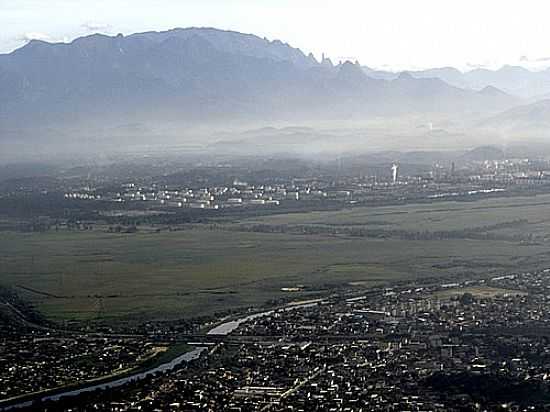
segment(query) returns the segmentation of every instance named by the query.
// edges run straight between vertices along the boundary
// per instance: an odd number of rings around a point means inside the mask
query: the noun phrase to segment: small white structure
[[[397,183],[398,175],[398,165],[394,163],[391,168],[392,174],[392,183],[395,184]]]

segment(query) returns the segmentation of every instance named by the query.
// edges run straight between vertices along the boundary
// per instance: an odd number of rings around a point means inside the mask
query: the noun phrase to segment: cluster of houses
[[[158,349],[140,338],[132,338],[94,337],[83,334],[77,335],[36,330],[21,334],[3,334],[0,338],[0,399],[6,399],[22,395],[76,384],[100,377],[122,372],[139,364],[149,357],[158,354]]]
[[[168,373],[109,392],[89,395],[85,402],[102,410],[121,411],[153,410],[180,411],[340,411],[383,410],[387,411],[546,410],[550,407],[550,349],[547,338],[550,324],[550,299],[545,292],[550,286],[549,270],[442,284],[414,284],[374,289],[362,296],[332,297],[293,309],[275,310],[242,324],[224,340],[214,342],[199,358]],[[70,410],[81,410],[78,401],[73,401]]]

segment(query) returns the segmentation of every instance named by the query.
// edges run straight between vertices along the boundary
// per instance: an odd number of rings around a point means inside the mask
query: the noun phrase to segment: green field
[[[0,283],[15,287],[22,296],[53,320],[141,320],[159,318],[187,318],[227,309],[261,304],[273,298],[301,299],[332,288],[343,286],[361,288],[393,280],[440,276],[454,277],[464,275],[502,273],[550,266],[550,245],[544,241],[524,243],[515,241],[458,239],[430,240],[377,239],[339,235],[301,235],[282,233],[259,233],[224,230],[223,223],[217,231],[206,225],[179,231],[155,233],[115,234],[99,231],[32,233],[0,232]],[[520,226],[501,230],[521,233],[536,233],[542,240],[550,231],[550,197],[494,199],[468,203],[445,203],[354,209],[337,212],[317,212],[271,216],[244,222],[343,225],[368,225],[373,220],[378,228],[383,220],[390,227],[406,230],[439,230],[443,227],[468,228],[527,218]],[[304,292],[282,292],[280,288],[306,285]]]
[[[431,232],[471,229],[521,220],[529,221],[512,229],[499,229],[494,232],[511,233],[519,233],[523,234],[530,233],[542,236],[550,236],[550,195],[539,195],[534,197],[493,198],[469,202],[440,202],[428,204],[415,204],[396,206],[374,207],[360,207],[337,211],[329,211],[283,214],[243,220],[246,224],[299,225],[351,226],[382,230],[426,231]]]

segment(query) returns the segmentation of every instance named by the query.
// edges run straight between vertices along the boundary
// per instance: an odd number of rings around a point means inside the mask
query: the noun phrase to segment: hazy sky
[[[319,57],[323,51],[334,60],[347,59],[358,59],[362,64],[385,69],[411,69],[450,65],[464,69],[480,66],[497,67],[504,64],[521,64],[528,67],[537,68],[550,66],[550,3],[546,0],[372,0],[178,0],[0,0],[0,53],[8,52],[23,45],[29,38],[40,38],[52,41],[69,41],[75,37],[96,32],[115,34],[193,26],[209,26],[252,33],[272,39],[280,39]]]

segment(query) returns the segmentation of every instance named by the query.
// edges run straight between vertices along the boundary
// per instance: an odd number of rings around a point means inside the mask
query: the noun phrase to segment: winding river
[[[137,381],[158,373],[165,373],[172,370],[179,364],[197,359],[208,348],[204,346],[197,346],[192,350],[181,355],[166,363],[160,365],[151,369],[124,377],[96,384],[92,384],[77,389],[61,392],[51,395],[38,396],[32,400],[3,406],[0,400],[0,411],[5,411],[29,407],[35,402],[40,401],[56,401],[64,397],[72,397],[83,393],[119,387],[133,381]],[[223,323],[210,330],[206,335],[228,335],[236,329],[243,323],[272,314],[274,311],[270,310]],[[286,306],[283,310],[291,310],[316,305],[317,302]]]

